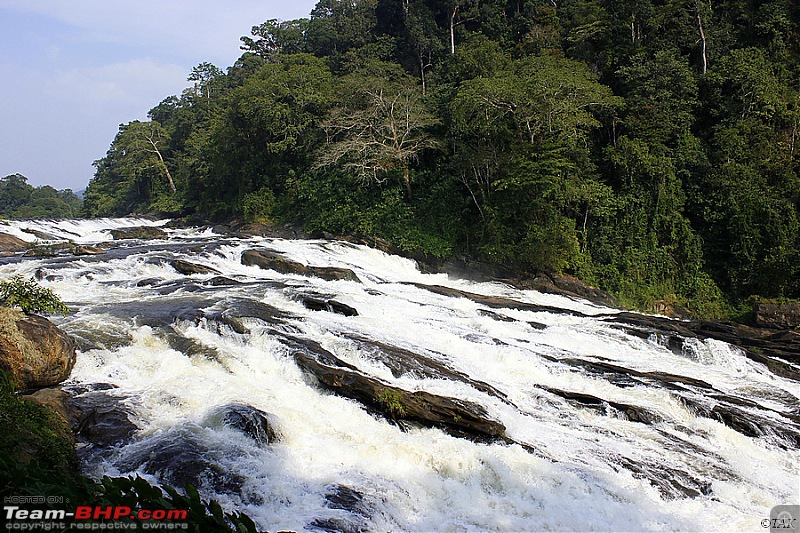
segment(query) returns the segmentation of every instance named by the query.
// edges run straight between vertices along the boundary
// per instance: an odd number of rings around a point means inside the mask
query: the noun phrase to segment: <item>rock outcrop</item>
[[[356,275],[352,270],[338,267],[305,266],[301,263],[290,260],[272,251],[264,250],[246,250],[241,257],[241,263],[246,266],[257,266],[263,269],[272,270],[285,274],[296,274],[311,277],[316,277],[330,281],[342,280],[355,281],[360,281]]]
[[[8,372],[18,390],[53,386],[68,378],[76,360],[76,348],[72,339],[48,320],[38,315],[27,315],[20,311],[8,308],[0,308],[0,367]]]
[[[417,422],[427,426],[437,427],[453,434],[481,441],[505,440],[505,428],[503,424],[491,418],[482,406],[466,400],[439,395],[420,390],[410,391],[388,384],[381,380],[367,375],[313,341],[289,336],[275,331],[276,337],[289,347],[290,354],[301,368],[313,375],[326,387],[344,396],[357,400],[392,420]]]
[[[167,237],[166,231],[158,227],[148,226],[141,226],[139,227],[112,229],[111,233],[115,240],[136,239],[146,240],[151,239],[161,239]]]

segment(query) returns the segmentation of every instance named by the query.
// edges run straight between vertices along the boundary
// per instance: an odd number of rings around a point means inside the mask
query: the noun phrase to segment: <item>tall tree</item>
[[[412,197],[411,176],[411,165],[425,150],[437,147],[437,143],[429,129],[439,122],[426,107],[420,86],[411,78],[392,65],[376,63],[372,64],[372,71],[381,70],[385,73],[377,78],[363,71],[352,74],[342,80],[346,88],[345,97],[331,112],[323,124],[329,140],[320,152],[317,165],[321,167],[339,164],[363,182],[383,182],[397,169],[401,174],[408,198]]]

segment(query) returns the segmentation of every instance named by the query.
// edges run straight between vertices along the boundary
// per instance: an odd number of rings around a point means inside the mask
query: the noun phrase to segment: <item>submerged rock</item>
[[[246,266],[257,266],[262,269],[273,270],[280,273],[287,274],[294,274],[312,277],[316,277],[330,281],[342,280],[355,281],[360,281],[354,272],[350,269],[335,267],[307,266],[301,263],[290,260],[274,252],[265,250],[248,250],[242,253],[241,259],[241,263]]]
[[[29,315],[17,310],[0,307],[0,368],[8,372],[18,390],[53,386],[67,379],[71,372],[76,360],[76,349],[73,340],[46,318],[36,315]]]

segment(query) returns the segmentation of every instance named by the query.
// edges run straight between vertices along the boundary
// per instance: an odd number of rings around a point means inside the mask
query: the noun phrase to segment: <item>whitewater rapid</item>
[[[800,470],[796,443],[768,428],[759,436],[747,435],[712,417],[698,415],[686,400],[713,403],[725,397],[780,427],[800,417],[799,382],[777,376],[735,347],[712,339],[688,339],[677,353],[655,338],[636,337],[602,318],[619,312],[584,301],[517,289],[501,283],[481,283],[421,272],[413,261],[347,242],[224,237],[208,229],[168,229],[162,220],[110,219],[105,220],[8,222],[0,231],[32,241],[28,228],[82,244],[112,243],[108,254],[94,257],[6,258],[0,266],[0,278],[16,274],[35,277],[63,298],[75,313],[52,319],[80,342],[77,363],[68,386],[85,395],[101,385],[129,412],[137,430],[124,442],[99,450],[87,444],[83,454],[86,471],[94,476],[139,474],[155,482],[170,481],[169,465],[156,469],[155,452],[171,446],[194,450],[206,465],[198,476],[202,496],[218,499],[226,509],[244,511],[265,530],[394,531],[756,531],[775,505],[800,503]],[[328,391],[296,363],[275,331],[311,340],[368,375],[407,391],[423,391],[475,403],[505,426],[507,441],[483,442],[455,436],[436,428],[394,423],[358,402]],[[468,382],[412,372],[396,374],[363,339],[421,354],[503,394],[492,395]],[[289,275],[241,264],[243,251],[266,248],[305,265],[351,268],[361,282]],[[267,445],[219,422],[218,409],[240,403],[268,413],[281,438]],[[488,308],[479,302],[430,291],[429,285],[571,311],[553,312],[520,308]],[[689,378],[681,387],[587,370],[598,364]],[[243,331],[212,318],[254,304],[265,304],[286,314],[278,326],[255,314],[239,313]],[[113,242],[109,230],[142,224],[167,228],[163,240]],[[309,309],[302,302],[307,295],[335,299],[359,311],[356,317]],[[177,259],[212,268],[220,273],[181,275],[168,261]],[[602,398],[595,409],[571,402],[554,390]],[[650,423],[632,420],[613,405],[633,405],[652,415]],[[221,275],[236,284],[213,284],[210,280]]]

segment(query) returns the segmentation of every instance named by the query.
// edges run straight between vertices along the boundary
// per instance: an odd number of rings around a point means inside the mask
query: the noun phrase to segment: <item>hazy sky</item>
[[[250,34],[251,27],[271,18],[286,20],[308,16],[317,0],[0,0],[0,177],[15,173],[24,174],[32,186],[51,185],[58,189],[83,189],[95,171],[91,162],[104,156],[121,123],[146,118],[146,112],[167,96],[178,94],[192,83],[185,81],[193,66],[207,60],[224,70],[241,55],[239,36]]]

